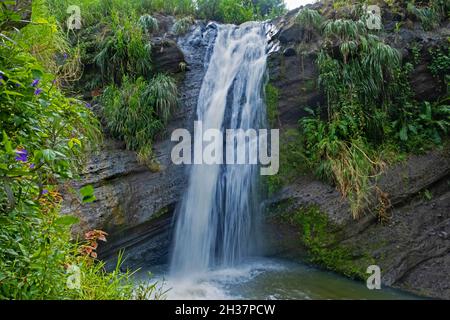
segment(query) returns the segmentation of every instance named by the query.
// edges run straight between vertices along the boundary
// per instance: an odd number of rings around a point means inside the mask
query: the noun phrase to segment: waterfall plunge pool
[[[163,283],[163,291],[169,290],[164,296],[170,300],[199,300],[246,299],[264,300],[291,299],[303,300],[320,299],[416,299],[419,298],[395,289],[385,287],[380,290],[369,290],[363,282],[355,281],[331,272],[324,271],[298,262],[275,258],[253,258],[247,260],[235,267],[214,269],[200,274],[186,275],[180,278],[170,276],[167,265],[152,266],[148,270],[142,269],[135,277],[141,281],[148,280],[148,272],[151,271],[153,276],[149,281]]]

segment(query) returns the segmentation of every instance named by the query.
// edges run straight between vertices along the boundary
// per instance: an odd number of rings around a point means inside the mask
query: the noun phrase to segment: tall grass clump
[[[306,27],[314,29],[318,29],[320,28],[323,21],[323,18],[318,11],[306,8],[301,10],[297,13],[297,14],[295,18],[295,22],[300,25]]]
[[[306,33],[306,41],[308,42],[312,40],[314,33],[320,33],[323,22],[323,18],[318,11],[310,9],[301,9],[297,14],[295,18],[295,23],[303,27]]]
[[[108,86],[100,99],[101,104],[103,107],[102,111],[111,134],[116,138],[124,140],[128,149],[137,151],[140,159],[144,160],[151,160],[151,150],[152,142],[156,136],[162,132],[164,125],[170,116],[171,112],[175,109],[178,103],[177,88],[172,78],[160,74],[148,81],[141,77],[134,80],[132,78],[125,76],[120,87],[114,84]]]

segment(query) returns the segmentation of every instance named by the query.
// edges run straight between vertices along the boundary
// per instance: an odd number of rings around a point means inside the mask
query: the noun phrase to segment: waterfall
[[[259,193],[259,172],[257,164],[236,164],[232,165],[220,164],[193,164],[190,169],[188,186],[178,209],[171,263],[171,274],[187,275],[204,272],[213,267],[234,265],[249,254],[254,239],[252,235],[260,208]],[[259,129],[265,126],[265,107],[262,92],[266,69],[266,51],[267,43],[264,23],[249,22],[240,26],[228,25],[217,25],[217,34],[198,98],[196,114],[198,120],[203,122],[203,130],[211,128],[220,129],[223,133],[227,129]],[[196,133],[193,139],[203,145],[201,133]]]

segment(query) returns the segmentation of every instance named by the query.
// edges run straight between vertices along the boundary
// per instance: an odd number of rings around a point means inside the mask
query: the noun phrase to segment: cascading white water
[[[259,171],[257,165],[247,164],[219,165],[196,164],[190,169],[189,182],[187,190],[180,205],[176,224],[170,272],[174,275],[190,275],[204,272],[214,266],[229,266],[235,264],[248,254],[252,244],[252,231],[260,205],[258,198],[258,179]],[[219,129],[223,132],[227,129],[259,129],[265,125],[265,108],[262,93],[262,89],[266,67],[266,50],[267,44],[264,24],[249,22],[238,27],[231,25],[219,25],[212,53],[200,92],[197,104],[197,119],[203,123],[203,130],[212,128]],[[194,139],[202,146],[202,134],[197,132]]]

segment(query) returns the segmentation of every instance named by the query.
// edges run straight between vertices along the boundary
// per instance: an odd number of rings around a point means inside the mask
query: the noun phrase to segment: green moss
[[[307,160],[304,155],[302,141],[299,130],[293,129],[288,129],[281,134],[280,139],[280,164],[279,171],[276,175],[266,176],[269,195],[277,192],[284,186],[292,182],[303,174],[309,170]]]
[[[278,110],[279,94],[279,90],[271,84],[267,83],[265,87],[266,102],[267,110],[267,115],[269,123],[269,124],[272,128],[276,126],[277,121],[278,117]]]
[[[369,257],[367,253],[359,253],[353,248],[338,244],[336,238],[339,233],[339,228],[330,221],[327,216],[316,205],[304,208],[298,209],[294,214],[284,215],[284,218],[293,225],[300,228],[300,238],[301,244],[308,250],[308,258],[311,263],[317,264],[325,268],[355,279],[364,279],[367,277],[366,270],[367,266],[373,264],[373,260]]]

